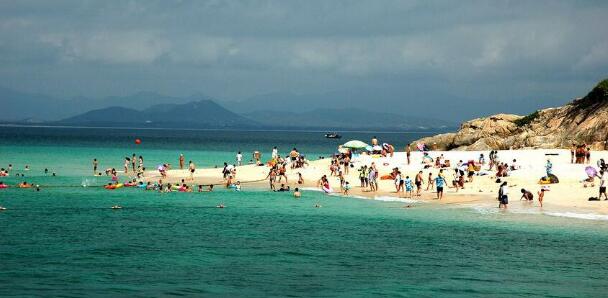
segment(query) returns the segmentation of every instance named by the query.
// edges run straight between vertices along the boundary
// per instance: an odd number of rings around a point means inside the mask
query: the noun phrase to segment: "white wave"
[[[599,214],[593,213],[585,213],[563,212],[544,212],[545,215],[560,217],[575,218],[579,219],[594,220],[608,221],[608,215]]]
[[[402,198],[387,196],[377,196],[373,198],[374,200],[392,202],[396,202],[413,203],[417,203],[421,201],[417,200],[408,198]]]
[[[499,212],[499,209],[495,207],[492,207],[475,205],[475,206],[470,207],[476,212],[482,214],[495,214]]]
[[[319,188],[309,187],[304,187],[299,189],[303,191],[308,191],[323,192],[323,190]]]

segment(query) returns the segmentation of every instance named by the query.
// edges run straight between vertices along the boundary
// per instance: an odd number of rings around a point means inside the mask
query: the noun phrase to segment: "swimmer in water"
[[[216,206],[218,208],[225,208],[225,205],[222,203]]]
[[[300,193],[299,188],[295,188],[293,195],[296,198],[300,198],[301,196],[301,191]]]
[[[112,209],[122,209],[122,206],[116,205],[115,205],[110,208]]]
[[[314,205],[315,208],[321,208],[322,206],[321,205],[317,203],[317,204]]]
[[[0,211],[3,211],[8,209],[2,206],[0,206]]]

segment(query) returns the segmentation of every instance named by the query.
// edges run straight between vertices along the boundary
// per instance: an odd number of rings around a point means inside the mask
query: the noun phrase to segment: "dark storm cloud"
[[[241,1],[1,1],[0,7],[0,78],[7,87],[68,96],[79,94],[95,96],[131,93],[142,90],[181,95],[200,91],[221,98],[241,98],[270,92],[321,93],[339,90],[382,90],[383,97],[402,102],[425,94],[438,105],[458,97],[466,105],[469,98],[487,102],[538,97],[546,100],[563,99],[578,95],[608,73],[608,4],[599,1]]]

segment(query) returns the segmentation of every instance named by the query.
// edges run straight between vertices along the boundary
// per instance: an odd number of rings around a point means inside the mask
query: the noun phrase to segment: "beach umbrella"
[[[343,147],[353,149],[362,149],[368,146],[367,144],[361,141],[357,140],[353,140],[346,142],[343,146]]]
[[[590,166],[586,167],[585,170],[586,174],[590,177],[594,177],[598,174],[597,173],[596,169]]]

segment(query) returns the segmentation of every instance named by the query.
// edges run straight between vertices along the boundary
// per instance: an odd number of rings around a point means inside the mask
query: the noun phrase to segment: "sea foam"
[[[561,217],[574,218],[580,219],[593,220],[608,221],[608,215],[599,214],[593,213],[585,213],[563,212],[545,212],[542,214],[545,214],[551,216]]]
[[[402,198],[387,196],[377,196],[373,198],[374,200],[391,202],[395,202],[414,203],[418,203],[422,201],[406,198]]]

